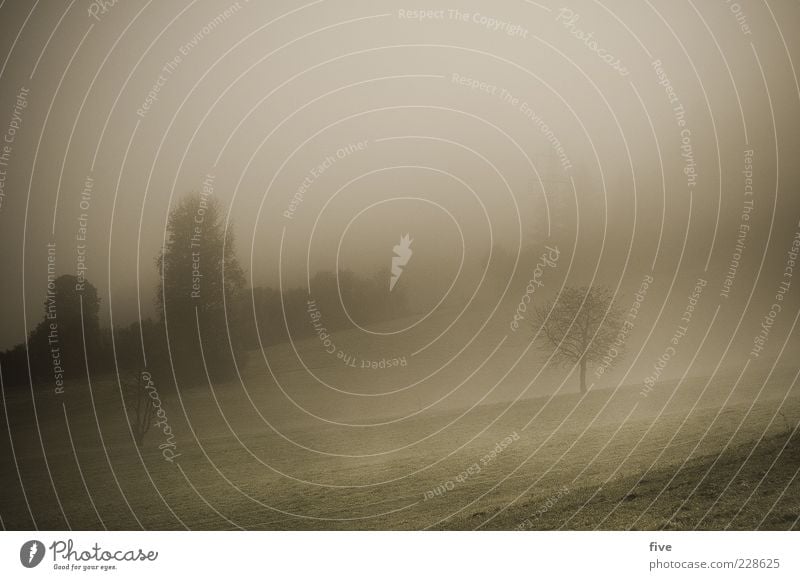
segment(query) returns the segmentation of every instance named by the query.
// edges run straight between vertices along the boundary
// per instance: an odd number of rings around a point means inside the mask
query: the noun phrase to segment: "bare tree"
[[[569,366],[577,365],[579,369],[580,393],[586,393],[586,370],[588,363],[598,361],[605,355],[615,339],[621,324],[621,311],[615,307],[611,290],[604,287],[571,287],[563,290],[555,303],[549,303],[535,310],[533,321],[534,331],[539,332],[539,339],[550,348],[554,349],[553,360],[558,364]]]
[[[137,447],[142,448],[145,436],[149,430],[157,411],[152,399],[148,390],[149,380],[147,371],[139,371],[124,379],[122,383],[127,418],[133,434]]]

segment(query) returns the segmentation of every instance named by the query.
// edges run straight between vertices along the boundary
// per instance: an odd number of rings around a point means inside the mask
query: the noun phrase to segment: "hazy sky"
[[[799,218],[800,93],[796,78],[800,5],[793,0],[741,4],[739,14],[726,1],[572,2],[567,5],[519,1],[406,4],[382,1],[254,2],[119,2],[103,12],[85,0],[67,4],[6,1],[0,9],[2,55],[8,55],[0,70],[0,129],[9,147],[0,213],[1,305],[0,348],[18,343],[40,318],[47,269],[47,243],[55,242],[58,273],[75,273],[80,243],[85,245],[88,278],[101,291],[103,320],[123,324],[154,313],[155,264],[169,207],[213,175],[213,191],[230,215],[238,254],[252,285],[278,283],[279,250],[283,239],[283,284],[303,285],[306,271],[344,267],[366,272],[389,267],[392,247],[405,232],[414,237],[415,268],[449,280],[463,251],[468,263],[479,263],[494,241],[515,252],[520,243],[557,244],[565,251],[557,280],[586,284],[596,272],[601,281],[631,292],[646,273],[655,273],[660,300],[675,292],[679,303],[696,278],[704,276],[716,297],[735,248],[745,200],[754,200],[744,254],[731,295],[729,325],[735,325],[755,283],[754,304],[770,306]],[[753,197],[745,197],[745,151],[752,150]],[[765,313],[751,305],[745,315],[757,319]],[[91,177],[91,195],[81,197]]]

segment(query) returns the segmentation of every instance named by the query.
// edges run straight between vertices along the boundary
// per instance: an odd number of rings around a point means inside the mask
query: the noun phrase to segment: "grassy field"
[[[800,530],[800,434],[787,431],[766,438],[754,444],[741,444],[720,454],[695,458],[679,466],[664,467],[614,480],[606,484],[558,488],[506,508],[496,507],[448,522],[443,528],[517,529],[524,530],[592,530],[596,529],[673,530],[754,530]]]
[[[38,528],[188,528],[325,529],[517,528],[551,498],[559,496],[555,506],[528,526],[532,528],[661,528],[788,527],[797,522],[797,438],[787,440],[785,417],[800,417],[798,397],[766,397],[752,404],[665,410],[652,400],[643,405],[637,389],[616,391],[596,391],[583,398],[571,395],[479,407],[466,411],[418,417],[393,426],[378,440],[359,436],[367,431],[332,427],[224,436],[194,429],[195,440],[179,439],[180,457],[173,463],[165,462],[156,447],[157,433],[140,455],[122,439],[123,429],[105,429],[104,445],[86,434],[94,431],[91,417],[72,418],[75,428],[59,439],[57,415],[47,417],[44,433],[49,475],[35,431],[15,443],[16,461],[4,464],[2,516],[6,527],[31,527],[28,502]],[[300,450],[282,437],[331,453],[358,450],[358,458]],[[185,434],[190,424],[175,414],[174,430]],[[26,485],[23,496],[16,470]],[[510,439],[498,454],[497,444]]]
[[[166,462],[159,447],[168,440],[157,428],[150,431],[142,451],[133,446],[114,380],[67,384],[65,396],[37,390],[35,411],[29,391],[4,391],[1,438],[2,456],[0,515],[4,528],[144,529],[533,529],[788,528],[797,524],[798,437],[788,438],[800,418],[800,393],[794,368],[761,369],[661,383],[645,398],[637,386],[592,390],[585,397],[573,393],[525,391],[526,373],[505,378],[503,398],[481,398],[493,385],[482,373],[456,366],[446,371],[448,381],[480,396],[425,408],[442,393],[430,390],[422,400],[400,392],[397,407],[378,410],[371,398],[351,396],[352,406],[329,408],[326,423],[299,417],[288,397],[324,413],[324,399],[296,366],[286,345],[268,351],[280,388],[265,375],[261,353],[251,353],[240,383],[196,387],[176,394],[161,386],[163,404],[179,456]],[[341,369],[310,340],[300,344],[316,373],[341,380]],[[351,389],[387,388],[397,378],[388,373],[376,383],[374,373],[352,383]]]

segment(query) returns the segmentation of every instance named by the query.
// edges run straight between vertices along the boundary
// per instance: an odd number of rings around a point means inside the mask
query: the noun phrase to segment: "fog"
[[[567,6],[534,1],[402,4],[388,1],[83,0],[71,3],[0,0],[0,424],[0,523],[4,529],[778,529],[797,528],[800,413],[797,322],[800,317],[800,95],[799,2],[575,0]]]
[[[561,11],[523,2],[495,6],[463,1],[458,11],[428,5],[425,17],[389,2],[233,3],[192,2],[184,6],[122,2],[95,16],[76,10],[11,2],[2,24],[10,32],[25,24],[30,33],[1,35],[5,54],[0,110],[10,120],[21,88],[29,90],[11,152],[0,215],[3,265],[1,345],[20,343],[39,319],[47,276],[47,243],[55,242],[57,273],[75,273],[85,249],[85,276],[100,290],[102,323],[120,325],[156,314],[152,297],[159,277],[154,261],[163,244],[167,215],[178,199],[211,183],[210,191],[223,205],[249,287],[305,288],[315,271],[349,270],[368,276],[391,266],[392,247],[404,233],[412,237],[414,256],[403,275],[417,315],[446,295],[442,308],[459,312],[475,294],[466,312],[482,320],[498,302],[513,306],[521,297],[533,257],[547,244],[560,248],[561,257],[540,295],[550,299],[565,285],[605,284],[620,292],[619,304],[625,307],[647,272],[655,279],[639,329],[655,328],[647,345],[656,356],[673,330],[671,311],[679,311],[697,277],[708,280],[707,296],[722,308],[707,343],[712,371],[734,330],[747,328],[736,343],[744,352],[774,295],[798,221],[798,85],[789,57],[797,51],[793,35],[776,33],[776,25],[799,17],[796,2],[775,2],[771,11],[751,11],[743,21],[723,2],[707,4],[577,2]],[[718,297],[743,218],[745,151],[752,151],[752,208],[743,256],[729,297]],[[497,267],[501,282],[477,292],[489,255],[511,257]],[[707,303],[701,316],[710,322],[715,307]],[[613,55],[620,63],[609,66],[600,55]],[[491,315],[506,320],[509,307]]]

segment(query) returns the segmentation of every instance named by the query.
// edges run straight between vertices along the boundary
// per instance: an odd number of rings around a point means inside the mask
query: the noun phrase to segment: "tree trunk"
[[[587,392],[586,381],[586,371],[587,363],[585,358],[581,358],[579,362],[580,370],[580,390],[581,394],[585,394]]]

